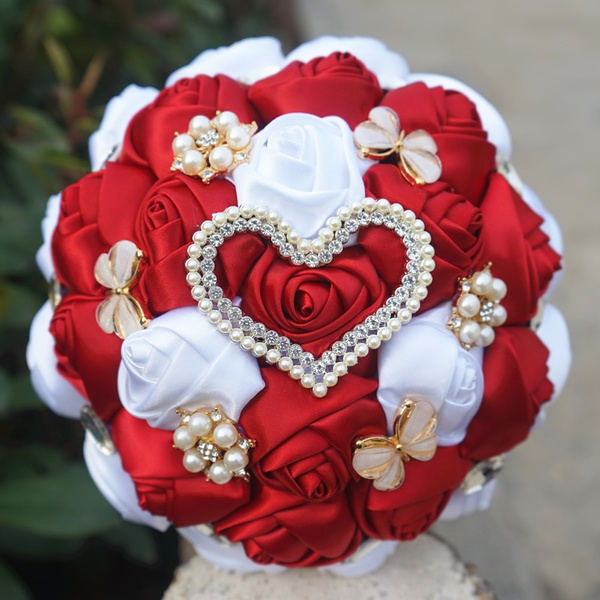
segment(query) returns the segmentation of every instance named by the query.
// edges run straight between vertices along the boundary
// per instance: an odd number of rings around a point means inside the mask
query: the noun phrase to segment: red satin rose
[[[434,456],[430,461],[424,462],[413,460],[405,463],[406,477],[401,487],[395,490],[382,492],[375,489],[370,481],[365,481],[351,488],[351,503],[355,518],[366,535],[379,539],[411,540],[428,529],[440,515],[452,493],[462,481],[473,463],[460,456],[457,445],[447,447],[438,447]]]
[[[442,301],[449,300],[456,294],[458,278],[482,266],[487,259],[482,231],[482,212],[462,196],[455,193],[442,181],[426,186],[412,186],[404,178],[396,165],[373,165],[364,178],[367,193],[375,198],[386,198],[392,202],[400,203],[404,208],[412,210],[425,224],[425,229],[430,233],[435,251],[435,267],[432,284],[428,289],[428,296],[422,303],[422,310],[427,310]],[[370,259],[389,287],[397,286],[399,264],[402,268],[406,259],[403,245],[398,243],[398,236],[385,228],[371,228],[360,231],[359,242],[365,248]]]
[[[266,123],[284,114],[296,112],[307,113],[322,117],[335,115],[344,118],[352,129],[362,121],[366,119],[371,108],[379,102],[383,94],[375,75],[353,56],[347,53],[336,52],[325,58],[316,58],[307,63],[293,62],[273,76],[260,80],[249,88],[249,99],[256,107]]]
[[[240,422],[248,436],[261,441],[252,452],[252,474],[266,486],[288,492],[314,502],[323,502],[344,491],[349,481],[359,479],[351,466],[353,441],[371,431],[385,429],[385,416],[374,395],[378,381],[360,378],[351,373],[341,379],[337,386],[329,391],[325,402],[309,394],[286,374],[271,368],[264,368],[262,374],[266,387],[243,410]]]
[[[173,159],[172,144],[175,132],[187,133],[189,121],[196,115],[203,115],[211,119],[215,116],[217,111],[234,111],[242,123],[249,123],[260,120],[247,99],[247,86],[224,75],[213,77],[200,75],[194,78],[180,80],[172,86],[161,91],[153,103],[141,110],[129,123],[119,161],[149,168],[155,173],[156,177],[162,177],[169,174]]]
[[[96,310],[102,299],[73,294],[69,294],[62,301],[56,310],[51,323],[50,330],[55,340],[55,351],[58,361],[58,370],[81,394],[89,399],[95,411],[102,420],[109,421],[121,406],[117,389],[117,374],[121,356],[120,350],[122,341],[115,335],[109,335],[100,329],[96,320]]]
[[[188,472],[182,464],[183,452],[173,447],[173,432],[150,427],[146,421],[134,417],[122,409],[114,419],[112,425],[112,436],[121,457],[124,469],[131,477],[135,485],[141,507],[154,514],[165,516],[177,526],[182,527],[211,522],[220,519],[247,503],[250,497],[250,485],[241,479],[235,478],[225,485],[208,482],[202,474]]]
[[[340,561],[351,555],[361,543],[363,536],[351,514],[345,494],[339,494],[316,505],[295,495],[254,483],[256,490],[250,503],[214,524],[215,532],[235,542],[241,542],[248,557],[259,564],[277,564],[288,567],[317,567]]]
[[[391,294],[364,250],[357,246],[347,248],[328,265],[316,269],[292,265],[270,246],[258,259],[237,292],[243,298],[242,309],[253,318],[302,345],[304,349],[316,355],[320,355],[346,332],[384,304],[385,299]]]
[[[442,163],[442,180],[449,184],[457,193],[463,195],[471,202],[478,205],[485,190],[489,175],[496,170],[496,149],[487,139],[487,134],[483,129],[474,103],[461,93],[444,89],[440,87],[430,88],[419,82],[398,88],[387,92],[380,105],[389,106],[399,115],[401,127],[408,133],[418,129],[423,129],[432,135],[438,147],[438,155]]]
[[[481,406],[469,426],[465,439],[460,445],[461,455],[476,460],[482,460],[508,451],[527,437],[542,404],[552,398],[553,386],[547,378],[547,363],[549,352],[535,332],[525,327],[502,327],[496,329],[495,341],[486,351],[483,364],[484,384],[484,393]]]

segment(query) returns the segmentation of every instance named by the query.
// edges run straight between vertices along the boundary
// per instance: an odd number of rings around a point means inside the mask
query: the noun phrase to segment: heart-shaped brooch
[[[316,239],[304,239],[286,219],[264,206],[233,206],[205,221],[193,236],[193,243],[188,247],[187,280],[199,309],[218,330],[258,358],[264,357],[268,364],[276,365],[320,398],[363,357],[389,339],[418,311],[432,281],[434,248],[430,245],[431,237],[413,211],[403,209],[402,205],[383,200],[366,199],[338,209],[337,216],[329,218]],[[360,227],[385,227],[395,232],[406,248],[406,261],[399,285],[383,306],[345,334],[318,358],[299,345],[246,315],[225,296],[214,271],[219,248],[228,239],[240,233],[250,232],[265,237],[293,264],[316,268],[329,264],[335,256],[343,251],[343,246]]]

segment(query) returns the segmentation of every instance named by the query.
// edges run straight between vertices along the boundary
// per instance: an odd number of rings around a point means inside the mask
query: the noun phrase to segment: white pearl
[[[429,245],[431,241],[431,235],[427,232],[424,231],[419,234],[418,239],[421,244],[425,245]]]
[[[366,356],[369,352],[369,347],[364,343],[358,343],[355,347],[355,352],[357,356],[361,358]]]
[[[225,465],[223,461],[217,461],[211,465],[208,475],[211,480],[215,483],[221,485],[228,483],[233,477],[233,472]]]
[[[482,271],[474,274],[471,284],[471,288],[473,292],[477,294],[486,296],[492,292],[493,280],[491,274],[487,271]]]
[[[212,421],[210,418],[210,416],[203,412],[197,411],[191,415],[187,425],[189,429],[194,435],[198,437],[202,437],[207,436],[211,432],[212,428]]]
[[[329,242],[333,240],[334,235],[332,230],[328,228],[324,228],[320,229],[318,234],[320,239],[324,242]]]
[[[255,207],[254,214],[255,212],[256,217],[262,220],[266,219],[267,216],[269,212],[269,208],[264,205],[260,205]]]
[[[222,316],[220,311],[216,310],[213,310],[208,313],[208,319],[211,324],[216,325],[222,320]]]
[[[315,380],[315,376],[311,374],[304,374],[301,378],[301,385],[305,388],[309,389],[314,387],[316,382]]]
[[[420,303],[416,298],[412,298],[412,297],[407,300],[406,305],[407,309],[411,311],[413,313],[420,309]]]
[[[195,258],[190,258],[185,262],[185,266],[188,271],[195,271],[199,270],[200,265],[199,261]]]
[[[370,213],[374,212],[374,211],[376,207],[376,201],[372,198],[365,198],[362,203],[362,206],[366,212]]]
[[[411,311],[406,308],[404,308],[399,311],[398,316],[402,323],[406,323],[410,321],[412,319],[412,315]]]
[[[209,299],[205,298],[199,302],[198,305],[199,310],[207,313],[212,310],[213,306],[213,302]]]
[[[192,288],[192,289],[191,293],[194,300],[198,301],[202,300],[205,296],[206,294],[206,290],[203,286],[197,285]]]
[[[218,323],[217,328],[220,333],[228,335],[231,331],[233,327],[231,323],[226,320],[222,320]]]
[[[253,349],[255,345],[255,343],[254,339],[250,336],[244,336],[240,342],[240,346],[245,350],[249,351]]]
[[[277,225],[281,219],[280,214],[273,210],[270,210],[267,216],[267,219],[270,224]]]
[[[291,230],[287,235],[288,241],[292,244],[296,245],[299,244],[302,239],[302,235],[296,230]]]
[[[186,470],[193,473],[197,473],[204,470],[206,466],[206,462],[198,453],[195,449],[190,449],[184,453],[183,460],[183,464]]]
[[[498,305],[494,307],[490,321],[490,324],[494,326],[499,326],[504,324],[507,318],[507,311],[502,305]]]
[[[256,357],[261,357],[265,355],[267,351],[267,347],[265,343],[261,342],[256,342],[252,350],[252,354]]]
[[[227,223],[227,217],[225,213],[224,212],[221,212],[213,214],[212,220],[216,227],[221,227]]]
[[[343,358],[343,362],[346,366],[351,367],[356,365],[358,361],[358,358],[356,354],[352,352],[349,352],[344,354]]]
[[[414,291],[414,295],[420,300],[422,300],[427,297],[428,293],[427,287],[423,286],[417,286]]]
[[[384,214],[389,212],[391,206],[389,201],[386,199],[381,199],[377,200],[377,208]]]
[[[430,272],[421,272],[419,276],[419,281],[425,286],[427,286],[431,284],[433,280],[433,277]]]
[[[237,151],[241,150],[249,144],[250,140],[250,134],[244,127],[240,126],[235,126],[227,131],[226,140],[228,145],[232,150]]]
[[[350,204],[348,208],[350,209],[351,213],[356,214],[362,212],[363,208],[363,202],[357,200],[353,200]]]
[[[434,247],[428,244],[423,247],[421,251],[422,256],[428,258],[432,258],[435,254],[435,252]]]
[[[296,380],[301,379],[304,374],[304,368],[298,365],[295,365],[290,368],[289,372],[291,377]]]
[[[311,251],[311,244],[310,240],[304,239],[303,238],[297,246],[298,250],[303,253],[305,254]]]
[[[251,218],[254,214],[254,207],[250,205],[243,205],[239,207],[240,214],[243,218],[247,219]]]
[[[429,258],[427,258],[422,261],[422,268],[429,272],[433,271],[435,267],[435,263],[433,259]]]
[[[188,126],[188,130],[191,135],[195,137],[199,137],[211,128],[210,120],[206,116],[202,115],[197,115],[191,119]]]
[[[400,330],[401,328],[401,323],[400,319],[396,318],[392,318],[388,323],[388,327],[392,332],[396,332]]]
[[[327,392],[327,387],[324,383],[315,384],[312,390],[314,395],[318,398],[322,398],[326,396]]]
[[[236,126],[240,124],[238,116],[234,112],[230,111],[223,111],[213,119],[213,121],[219,132],[224,134],[231,128]]]
[[[226,467],[235,472],[240,470],[246,467],[249,462],[249,458],[247,454],[239,448],[235,447],[228,450],[223,457],[223,461]]]
[[[242,330],[238,328],[235,328],[230,331],[229,336],[229,337],[232,341],[236,343],[240,343],[242,340],[244,336],[244,334]]]
[[[346,375],[348,372],[348,368],[345,364],[341,363],[336,363],[333,368],[333,372],[336,376],[340,377]]]
[[[187,253],[190,258],[198,258],[201,256],[202,252],[201,247],[196,244],[190,244],[192,245],[188,246]]]
[[[459,330],[459,339],[464,343],[470,345],[474,344],[477,340],[480,335],[481,331],[480,325],[476,322],[471,320],[465,320],[462,324]]]
[[[181,163],[183,172],[188,175],[196,175],[206,168],[206,161],[203,155],[198,150],[192,149],[185,152],[181,159]]]
[[[185,134],[180,134],[175,137],[172,143],[172,149],[175,156],[181,157],[188,151],[196,148],[195,140],[191,135]]]
[[[378,349],[381,344],[381,340],[376,336],[378,335],[372,335],[367,338],[367,345],[368,345],[370,349]]]
[[[328,387],[332,387],[336,385],[338,381],[338,376],[333,373],[326,373],[323,378],[323,383]]]
[[[316,238],[311,241],[311,250],[316,253],[317,253],[321,252],[324,248],[324,242],[321,238]]]
[[[237,219],[239,216],[240,212],[238,207],[236,206],[230,206],[225,209],[225,214],[226,214],[229,221],[233,221]]]
[[[273,364],[277,363],[280,361],[281,357],[280,353],[277,349],[272,349],[267,351],[266,355],[266,359],[268,363]]]
[[[337,212],[337,216],[343,221],[347,220],[351,215],[351,210],[347,207],[340,207]]]
[[[386,327],[383,327],[377,331],[377,336],[381,341],[387,341],[391,339],[392,333],[390,329]]]
[[[205,245],[207,241],[207,236],[203,231],[199,230],[198,230],[193,233],[192,240],[193,238],[194,242],[201,246]]]
[[[502,279],[497,278],[493,278],[492,287],[492,292],[491,292],[493,300],[497,301],[501,301],[506,295],[507,291],[507,287],[505,283]]]
[[[336,216],[334,216],[329,218],[326,222],[328,227],[333,231],[337,231],[341,228],[342,224],[341,220]]]
[[[217,146],[209,153],[209,160],[211,167],[220,172],[227,171],[233,162],[233,153],[231,149],[226,146]]]
[[[185,451],[189,449],[196,443],[196,438],[186,425],[179,426],[174,432],[173,437],[174,445],[178,448]]]
[[[201,277],[199,273],[197,272],[191,272],[186,275],[186,280],[189,285],[193,286],[197,286],[201,281]]]
[[[476,342],[477,346],[487,347],[492,344],[495,338],[495,333],[493,327],[486,324],[481,326],[481,330],[480,335]]]
[[[403,208],[400,204],[394,203],[391,206],[391,211],[394,217],[398,218],[397,219],[401,218],[404,212]]]
[[[420,233],[424,231],[424,222],[420,219],[416,219],[413,224],[412,227],[415,232]]]
[[[290,371],[293,366],[293,362],[291,358],[287,357],[283,357],[279,360],[278,364],[279,368],[284,371]]]
[[[215,225],[210,221],[204,221],[201,225],[201,230],[208,236],[212,234],[216,231]]]
[[[475,316],[480,311],[481,305],[479,298],[476,295],[469,293],[460,296],[457,302],[457,310],[461,316],[470,318]]]
[[[405,210],[402,218],[403,218],[404,222],[408,223],[409,224],[413,223],[415,221],[416,217],[415,213],[411,210]]]
[[[281,219],[281,220],[279,224],[279,229],[282,233],[287,234],[291,232],[292,230],[292,226],[291,222],[286,219]]]
[[[216,444],[222,448],[229,448],[237,442],[239,436],[236,428],[231,423],[221,423],[215,427],[213,434],[213,438]]]

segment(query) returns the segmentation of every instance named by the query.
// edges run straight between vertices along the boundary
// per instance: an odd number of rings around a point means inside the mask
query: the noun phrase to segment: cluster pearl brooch
[[[336,216],[330,217],[315,239],[305,239],[293,228],[291,223],[265,206],[233,206],[205,221],[193,236],[193,243],[188,247],[187,280],[199,309],[218,330],[257,358],[264,358],[268,364],[276,365],[320,398],[363,357],[386,341],[406,323],[419,308],[433,279],[431,272],[435,266],[431,237],[414,213],[384,199],[376,200],[368,198],[339,209]],[[219,247],[235,234],[249,232],[266,237],[291,264],[317,268],[328,264],[343,251],[343,246],[360,227],[384,226],[395,233],[404,245],[407,258],[398,286],[382,307],[346,333],[318,358],[299,345],[247,316],[224,295],[214,271]]]
[[[403,175],[411,184],[415,183],[421,185],[437,181],[441,175],[442,165],[437,153],[437,146],[432,136],[424,130],[416,130],[407,135],[405,131],[400,129],[400,120],[395,111],[388,107],[378,106],[371,110],[367,120],[359,124],[354,131],[354,141],[359,150],[361,158],[381,159],[392,155],[397,154],[400,168]]]
[[[171,167],[171,171],[180,171],[190,176],[199,177],[204,183],[208,184],[218,175],[233,170],[237,165],[248,161],[252,136],[257,130],[257,123],[246,124],[240,123],[238,116],[232,111],[217,111],[216,115],[212,120],[203,115],[196,115],[190,120],[187,133],[182,134],[176,133],[172,145],[174,160]]]
[[[474,273],[471,277],[459,278],[459,295],[455,302],[450,320],[447,325],[455,334],[463,347],[468,350],[475,346],[488,347],[495,339],[494,327],[502,325],[506,321],[507,315],[506,309],[500,303],[507,293],[507,287],[503,280],[493,277],[491,273],[491,262],[485,268]]]
[[[203,472],[208,480],[221,485],[229,482],[232,478],[237,477],[249,481],[249,475],[246,470],[249,460],[248,452],[255,444],[254,440],[247,439],[239,433],[237,425],[222,412],[221,408],[218,404],[213,410],[201,409],[191,412],[181,409],[175,410],[180,418],[180,425],[174,432],[173,437],[174,447],[184,451],[183,462],[185,469],[193,473]]]
[[[354,469],[361,477],[374,480],[374,488],[380,491],[391,491],[401,486],[405,478],[404,462],[408,462],[412,458],[421,461],[431,460],[437,448],[437,437],[435,430],[437,419],[434,407],[428,401],[406,398],[399,409],[395,422],[395,432],[393,437],[376,436],[356,441],[352,464]]]
[[[96,262],[94,270],[95,279],[103,286],[109,289],[109,297],[100,304],[96,312],[96,319],[101,329],[109,334],[114,333],[123,340],[130,334],[146,327],[149,321],[145,316],[142,308],[139,303],[130,293],[130,288],[137,277],[143,254],[134,243],[128,240],[121,240],[112,246],[108,253],[101,254]]]

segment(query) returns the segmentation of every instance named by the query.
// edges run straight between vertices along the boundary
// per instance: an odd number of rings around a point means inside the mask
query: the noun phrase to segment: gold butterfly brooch
[[[406,398],[399,410],[395,422],[393,437],[377,436],[356,441],[352,465],[354,469],[362,478],[374,480],[374,488],[380,491],[388,491],[395,490],[403,484],[405,476],[404,463],[413,458],[420,461],[428,461],[434,456],[437,446],[437,436],[434,431],[436,424],[436,413],[434,408],[428,401]]]
[[[371,110],[367,120],[359,124],[354,131],[354,141],[362,158],[381,159],[394,154],[398,155],[399,167],[404,177],[412,184],[422,185],[437,181],[441,175],[442,165],[437,153],[437,146],[432,136],[424,130],[416,130],[408,134],[400,128],[400,119],[394,110],[383,106],[378,106]]]

